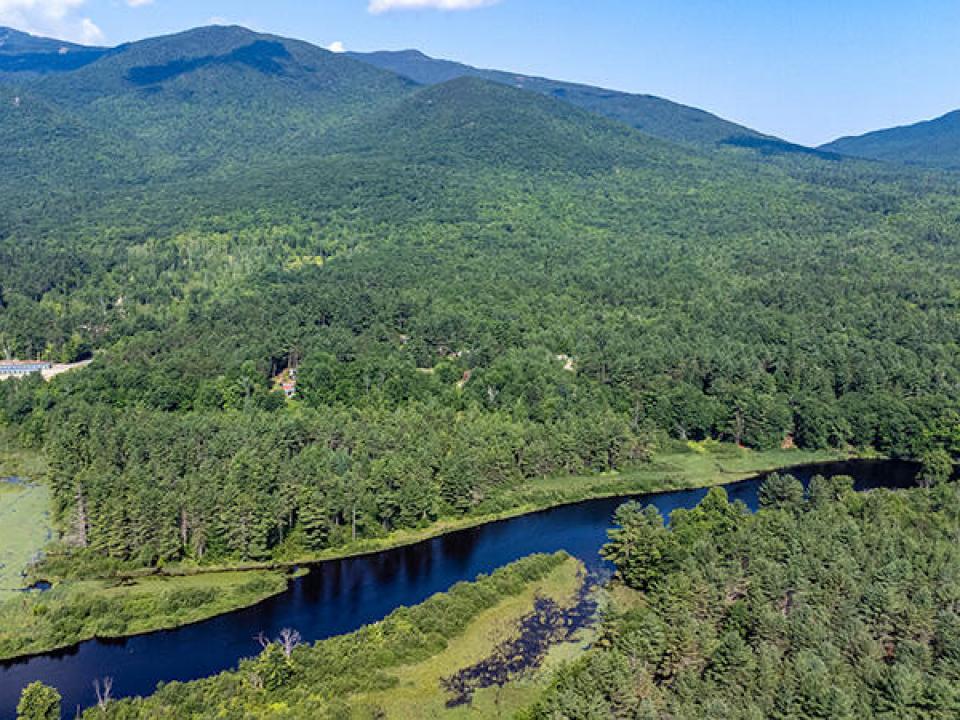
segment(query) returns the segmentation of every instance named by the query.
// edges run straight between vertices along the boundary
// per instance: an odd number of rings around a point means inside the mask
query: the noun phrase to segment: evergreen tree
[[[38,681],[30,684],[23,690],[17,708],[18,720],[60,720],[61,714],[61,696],[57,690]]]

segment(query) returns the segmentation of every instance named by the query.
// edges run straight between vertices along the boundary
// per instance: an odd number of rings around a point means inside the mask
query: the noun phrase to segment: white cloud
[[[85,44],[96,44],[104,41],[104,34],[100,28],[88,17],[84,17],[80,23],[81,40]]]
[[[342,53],[346,51],[345,44],[341,41],[334,41],[326,48],[330,51],[334,53]]]
[[[457,10],[468,10],[493,5],[501,0],[370,0],[368,7],[370,13],[379,14],[395,10],[435,9],[448,11]]]
[[[104,36],[101,30],[89,17],[77,17],[77,10],[84,4],[85,0],[0,0],[0,25],[7,25],[26,32],[84,43],[93,43],[102,42]]]
[[[139,7],[151,4],[154,0],[126,0],[127,5],[131,7]]]
[[[73,9],[81,5],[84,0],[0,0],[0,16],[6,23],[6,18],[27,17],[32,16],[49,20],[61,20]]]

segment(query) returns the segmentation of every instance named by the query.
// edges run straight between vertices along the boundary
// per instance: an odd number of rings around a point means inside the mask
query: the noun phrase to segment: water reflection
[[[380,619],[400,605],[412,606],[460,581],[469,580],[532,553],[564,550],[583,560],[592,571],[606,570],[598,555],[615,509],[628,498],[614,498],[581,503],[460,531],[403,548],[316,565],[308,575],[292,582],[288,591],[255,606],[191,626],[123,640],[85,642],[76,647],[19,662],[0,664],[0,718],[13,717],[21,689],[36,679],[59,688],[71,717],[77,705],[89,706],[95,701],[92,679],[113,676],[115,697],[149,694],[158,682],[185,681],[208,676],[235,666],[240,658],[257,653],[256,635],[261,632],[273,637],[284,627],[297,628],[308,642],[347,632]],[[796,468],[791,471],[806,483],[817,473],[853,475],[860,490],[878,487],[910,487],[915,481],[917,465],[894,461],[852,461]],[[708,491],[700,489],[665,493],[637,498],[653,503],[666,517],[676,508],[695,506]],[[759,478],[727,485],[729,497],[756,509]]]

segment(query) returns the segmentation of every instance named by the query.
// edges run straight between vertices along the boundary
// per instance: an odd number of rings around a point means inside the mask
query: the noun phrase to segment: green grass
[[[31,484],[13,484],[0,481],[0,602],[9,597],[11,593],[23,587],[23,574],[31,562],[36,558],[50,538],[49,497],[48,489],[34,481],[42,480],[46,472],[46,465],[41,454],[20,446],[6,429],[0,427],[0,478],[16,476],[31,479]]]
[[[657,454],[650,463],[624,473],[610,473],[586,477],[564,477],[533,480],[509,492],[507,496],[519,508],[529,507],[537,509],[554,504],[575,502],[592,498],[720,485],[748,478],[767,471],[810,463],[830,461],[850,457],[849,453],[836,450],[808,451],[794,449],[757,451],[726,444],[708,442],[704,443],[677,444],[665,452]]]
[[[230,572],[170,578],[151,577],[121,584],[100,580],[63,582],[46,593],[10,594],[0,605],[0,659],[44,652],[95,637],[122,637],[181,626],[252,605],[284,590],[287,586],[287,575],[276,571]]]
[[[518,595],[505,598],[501,602],[479,614],[468,626],[463,634],[449,641],[446,649],[421,662],[398,667],[389,673],[398,683],[389,689],[357,696],[350,701],[356,718],[369,717],[370,708],[381,708],[389,720],[413,720],[421,718],[467,718],[508,717],[534,700],[546,676],[544,671],[535,671],[531,676],[510,683],[500,690],[489,688],[477,691],[471,704],[455,708],[445,707],[448,696],[439,683],[442,679],[491,655],[498,644],[513,637],[520,619],[532,611],[536,596],[549,597],[564,607],[573,603],[582,581],[581,564],[572,558],[568,559],[543,579],[531,583]],[[553,648],[558,651],[576,652],[580,645],[576,643],[564,643]]]
[[[23,573],[48,541],[50,532],[49,507],[49,493],[46,487],[39,485],[12,485],[0,482],[0,602],[23,586]]]

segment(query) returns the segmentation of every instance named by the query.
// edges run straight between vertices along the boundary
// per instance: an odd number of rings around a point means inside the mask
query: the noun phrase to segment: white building
[[[53,367],[53,363],[42,361],[32,361],[0,360],[0,380],[3,380],[14,377],[21,377],[43,372],[49,370]]]

